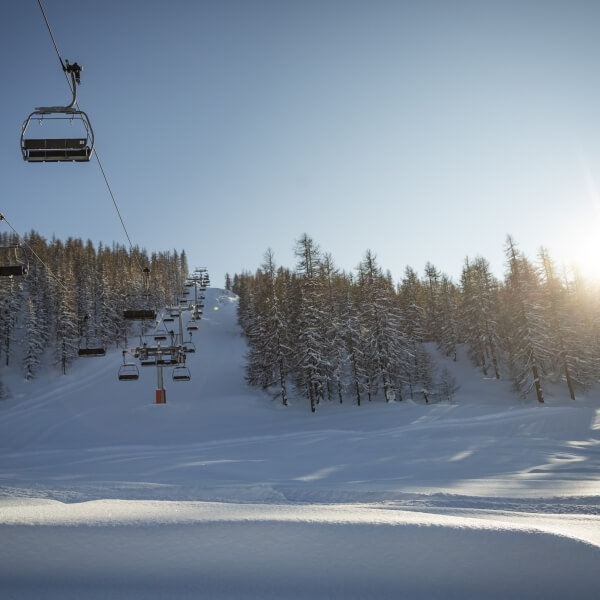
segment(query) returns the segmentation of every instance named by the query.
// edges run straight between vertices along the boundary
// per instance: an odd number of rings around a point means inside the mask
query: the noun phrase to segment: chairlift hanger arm
[[[70,74],[71,80],[69,87],[70,87],[72,94],[72,99],[69,105],[64,106],[42,107],[36,107],[36,112],[46,114],[57,113],[82,112],[74,108],[77,102],[77,84],[80,84],[80,74],[83,69],[78,63],[70,64],[68,60],[66,62],[66,66],[62,66],[65,73]]]

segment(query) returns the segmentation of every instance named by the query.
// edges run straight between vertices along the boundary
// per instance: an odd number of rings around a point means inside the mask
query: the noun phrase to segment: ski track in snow
[[[451,404],[425,405],[410,401],[341,406],[326,401],[312,415],[305,400],[295,397],[287,409],[244,383],[244,341],[236,324],[236,298],[220,290],[208,289],[200,329],[192,335],[198,351],[187,356],[193,380],[185,384],[167,382],[167,405],[154,405],[155,370],[142,370],[138,383],[116,381],[121,356],[117,350],[103,358],[78,361],[66,377],[49,376],[27,383],[13,370],[4,378],[14,395],[0,405],[0,595],[7,598],[514,598],[595,598],[600,585],[600,417],[597,394],[570,404],[549,392],[547,406],[520,403],[510,395],[508,383],[484,379],[466,363],[437,359],[467,382]]]

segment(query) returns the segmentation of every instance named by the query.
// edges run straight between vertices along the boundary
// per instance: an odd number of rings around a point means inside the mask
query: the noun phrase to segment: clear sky
[[[353,269],[371,248],[381,265],[399,281],[407,264],[422,273],[427,260],[457,280],[466,256],[485,255],[498,275],[504,272],[504,240],[509,233],[532,259],[542,244],[561,261],[577,258],[600,274],[600,85],[600,1],[561,1],[211,0],[46,0],[42,2],[62,56],[84,66],[78,100],[92,121],[98,152],[133,242],[149,250],[186,249],[191,267],[208,266],[214,285],[222,285],[224,274],[256,269],[270,246],[279,265],[294,267],[293,244],[305,231],[345,270]],[[69,91],[36,0],[0,0],[0,61],[2,77],[0,128],[0,209],[18,231],[128,244],[97,164],[27,164],[18,150],[21,124],[34,107],[69,103]]]

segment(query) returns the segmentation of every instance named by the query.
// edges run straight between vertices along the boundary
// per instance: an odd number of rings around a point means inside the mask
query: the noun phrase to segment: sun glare
[[[561,243],[556,256],[556,262],[572,271],[577,269],[584,278],[600,283],[600,191],[595,178],[589,166],[589,162],[584,155],[582,159],[587,204],[584,215],[579,215],[576,221],[571,223],[567,233]]]
[[[577,269],[584,278],[600,282],[600,229],[593,232],[582,232],[579,236],[573,235],[570,240],[565,246],[558,261],[571,270]]]

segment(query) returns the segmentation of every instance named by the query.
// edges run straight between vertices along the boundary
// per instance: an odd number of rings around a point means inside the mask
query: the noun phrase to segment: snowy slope
[[[3,378],[14,396],[0,405],[0,596],[8,598],[560,598],[595,598],[600,587],[600,416],[597,394],[573,403],[550,393],[545,407],[517,401],[506,382],[484,379],[465,361],[446,363],[462,386],[451,404],[426,405],[415,402],[349,404],[325,403],[312,415],[306,400],[295,398],[287,409],[245,384],[243,366],[246,347],[236,323],[236,298],[221,290],[208,289],[204,316],[193,338],[197,351],[187,357],[193,380],[182,384],[166,380],[167,405],[154,405],[155,368],[144,368],[138,382],[117,382],[120,353],[78,361],[67,376],[47,375],[27,384],[13,371]]]

